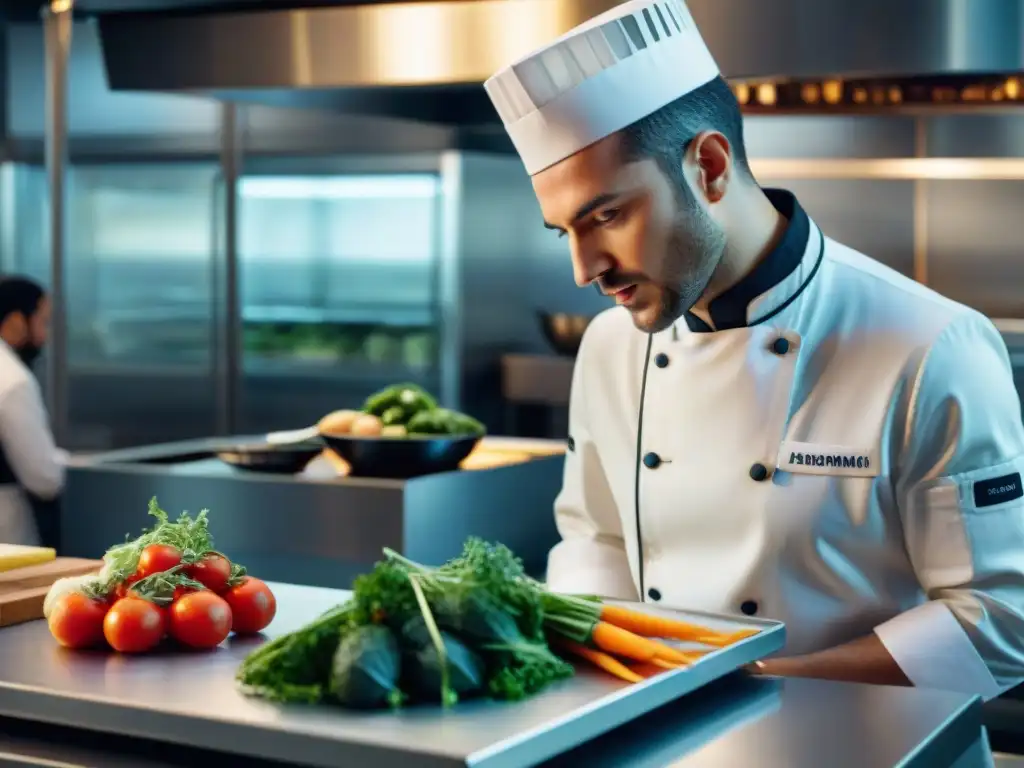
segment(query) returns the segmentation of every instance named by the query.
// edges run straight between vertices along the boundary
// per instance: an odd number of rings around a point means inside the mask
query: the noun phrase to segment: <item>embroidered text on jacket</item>
[[[821,454],[790,452],[789,464],[824,467],[835,467],[864,469],[870,467],[870,460],[868,456],[859,455]]]

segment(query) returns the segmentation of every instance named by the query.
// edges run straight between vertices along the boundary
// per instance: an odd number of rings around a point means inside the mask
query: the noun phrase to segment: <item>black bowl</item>
[[[321,434],[327,446],[350,465],[352,476],[399,479],[406,479],[424,475],[457,470],[462,461],[469,456],[481,439],[480,435],[458,436],[361,437],[349,435],[339,435]]]
[[[592,319],[590,316],[561,313],[549,313],[539,312],[538,315],[544,335],[551,346],[558,354],[568,356],[576,356],[586,328]]]
[[[275,474],[296,474],[303,471],[312,460],[322,453],[325,447],[323,441],[316,439],[293,444],[271,445],[263,444],[231,446],[217,451],[216,456],[222,461],[235,468],[247,471]]]

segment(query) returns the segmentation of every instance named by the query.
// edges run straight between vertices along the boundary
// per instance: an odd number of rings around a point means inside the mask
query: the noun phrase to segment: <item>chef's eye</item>
[[[596,223],[600,225],[605,225],[610,223],[616,219],[620,213],[620,209],[612,208],[611,209],[607,209],[595,214],[593,218]]]

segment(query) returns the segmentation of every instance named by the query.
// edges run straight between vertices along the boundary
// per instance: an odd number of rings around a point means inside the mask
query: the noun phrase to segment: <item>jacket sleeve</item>
[[[591,437],[588,402],[585,382],[588,356],[587,349],[594,338],[589,328],[578,354],[573,373],[569,414],[569,435],[564,468],[562,489],[554,504],[556,524],[562,539],[549,554],[547,576],[548,587],[554,591],[571,594],[586,594],[616,599],[637,600],[637,590],[632,577],[626,552],[620,516],[596,445]]]
[[[17,383],[0,396],[0,444],[16,479],[23,488],[34,495],[46,500],[56,497],[64,486],[65,469],[61,454],[55,445],[40,392],[34,381],[26,380]]]
[[[1005,343],[991,322],[974,312],[954,320],[928,351],[910,390],[906,418],[890,427],[904,432],[903,449],[894,487],[908,555],[928,601],[878,626],[875,632],[912,683],[920,687],[956,690],[992,698],[1024,680],[1024,426]]]

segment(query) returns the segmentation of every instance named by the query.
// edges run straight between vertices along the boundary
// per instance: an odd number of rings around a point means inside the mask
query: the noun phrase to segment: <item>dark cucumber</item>
[[[403,665],[403,679],[407,681],[412,693],[420,700],[435,702],[442,698],[443,679],[441,662],[432,637],[422,616],[414,616],[402,628],[402,644],[405,649]],[[466,698],[483,690],[485,684],[486,666],[483,660],[458,638],[448,632],[440,631],[447,657],[449,689],[461,698]]]
[[[423,619],[415,616],[403,627],[402,638],[406,650],[403,666],[403,675],[416,699],[435,702],[442,699],[443,669],[437,649]],[[461,698],[465,698],[483,690],[485,679],[485,665],[482,659],[457,638],[441,630],[440,635],[445,649],[447,660],[449,689]]]
[[[436,601],[435,616],[440,626],[482,643],[516,644],[524,640],[514,618],[491,598],[488,593],[481,589],[471,589],[448,595]]]
[[[341,641],[334,656],[330,685],[331,694],[340,704],[355,708],[368,709],[400,705],[401,693],[398,687],[398,681],[401,670],[401,657],[398,644],[392,633],[386,627],[373,625],[355,629]]]

